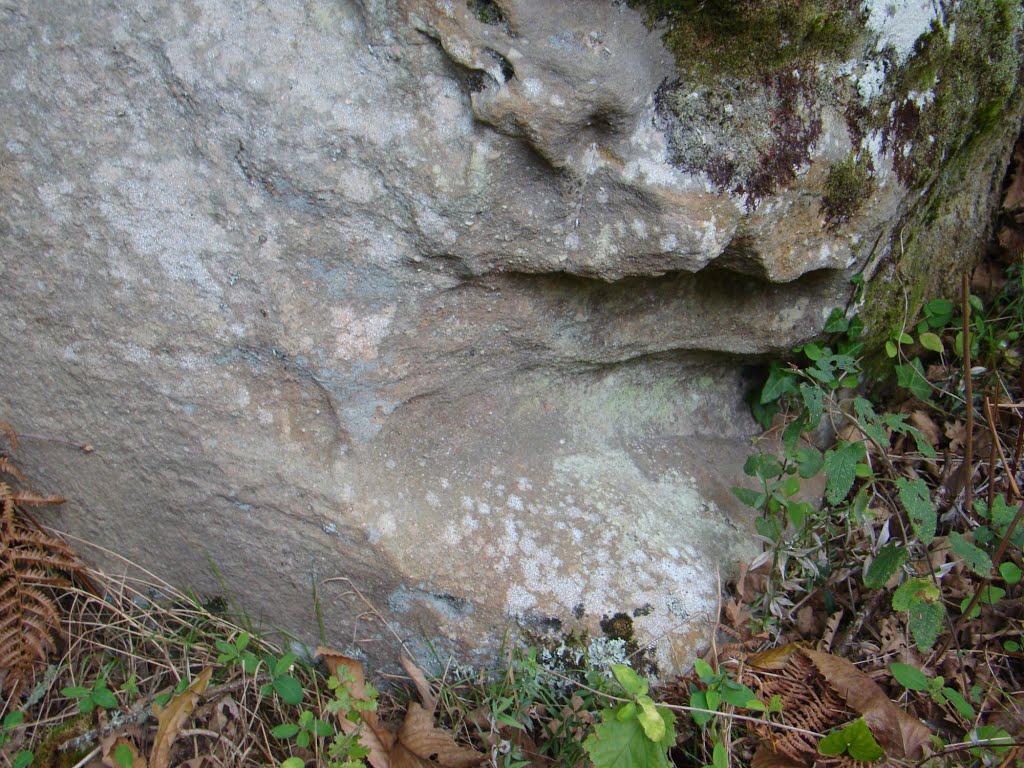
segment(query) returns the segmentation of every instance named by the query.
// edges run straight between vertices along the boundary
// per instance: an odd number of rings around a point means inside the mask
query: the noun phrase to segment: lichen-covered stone
[[[1012,6],[991,0],[927,17],[924,4],[899,0],[890,25],[870,3],[812,2],[783,25],[793,49],[713,66],[723,41],[707,38],[706,59],[680,63],[671,41],[709,34],[705,25],[672,38],[665,18],[605,0],[310,0],[305,3],[146,0],[125,8],[96,0],[67,13],[56,3],[9,3],[0,10],[0,190],[6,203],[0,213],[0,414],[25,432],[51,439],[24,441],[26,463],[70,499],[61,524],[174,580],[211,594],[228,586],[253,617],[313,638],[317,600],[332,641],[390,660],[394,635],[367,615],[365,597],[409,643],[490,652],[509,620],[544,629],[631,616],[635,642],[654,644],[664,667],[685,665],[711,622],[719,576],[758,548],[749,520],[731,494],[755,427],[743,403],[761,359],[817,335],[832,308],[847,305],[854,270],[921,269],[926,251],[986,208],[1004,140],[1018,126],[1019,22]],[[952,125],[918,164],[914,175],[901,165],[921,150],[920,125]],[[962,24],[991,39],[991,67],[961,44]],[[782,0],[744,0],[745,13],[782,13]],[[961,93],[978,94],[975,113],[955,105]],[[952,69],[969,59],[978,67],[958,81]],[[65,440],[90,442],[95,453],[75,453]]]

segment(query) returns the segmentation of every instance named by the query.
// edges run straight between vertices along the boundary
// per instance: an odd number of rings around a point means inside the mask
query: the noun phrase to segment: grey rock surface
[[[227,585],[252,616],[314,639],[314,586],[333,643],[392,661],[393,634],[367,615],[367,600],[410,644],[487,655],[513,618],[535,629],[589,625],[620,611],[633,615],[639,641],[654,644],[664,668],[684,666],[709,629],[720,577],[758,550],[748,517],[731,495],[755,429],[742,398],[753,384],[751,363],[818,334],[831,309],[847,306],[850,273],[883,254],[914,198],[896,174],[891,148],[875,142],[872,193],[842,227],[826,222],[821,203],[829,169],[859,147],[836,100],[813,104],[817,133],[778,189],[761,201],[722,187],[705,171],[683,168],[669,149],[689,140],[658,105],[657,90],[676,76],[674,61],[639,11],[611,1],[502,1],[503,21],[488,24],[462,0],[308,0],[302,3],[213,0],[60,3],[0,1],[0,299],[0,416],[27,433],[93,444],[89,455],[52,440],[25,440],[21,458],[43,485],[68,497],[62,527],[128,556],[168,580],[212,595]],[[844,87],[853,100],[886,29],[867,26],[864,49]]]

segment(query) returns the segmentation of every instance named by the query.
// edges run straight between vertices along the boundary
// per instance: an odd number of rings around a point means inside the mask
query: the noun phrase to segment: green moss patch
[[[770,72],[795,62],[845,55],[863,35],[858,0],[700,0],[630,0],[630,6],[645,8],[650,22],[665,24],[664,43],[674,55],[680,71],[692,76],[702,76],[716,79],[723,74],[746,77]]]

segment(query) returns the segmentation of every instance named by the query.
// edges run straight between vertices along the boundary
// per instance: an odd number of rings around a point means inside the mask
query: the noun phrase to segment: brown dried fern
[[[58,496],[43,496],[26,489],[16,489],[6,482],[0,482],[0,690],[6,695],[20,696],[31,684],[39,666],[45,664],[62,639],[60,610],[54,592],[72,587],[71,576],[83,570],[82,562],[67,544],[33,524],[20,507],[58,504],[64,501]],[[9,457],[0,456],[0,473],[23,481],[25,476],[13,466]],[[0,430],[7,432],[6,425],[0,422]]]

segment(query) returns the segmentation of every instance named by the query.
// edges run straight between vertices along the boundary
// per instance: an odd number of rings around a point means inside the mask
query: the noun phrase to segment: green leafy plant
[[[269,671],[271,681],[261,686],[261,694],[265,696],[276,693],[285,704],[296,706],[302,702],[304,695],[302,686],[296,678],[289,674],[291,668],[297,659],[294,653],[288,652],[276,660],[270,656],[266,656],[263,660]]]
[[[11,710],[0,723],[0,754],[2,754],[3,747],[10,742],[14,731],[25,722],[25,712],[20,710]],[[34,753],[30,750],[19,750],[11,759],[11,768],[28,768],[34,760]]]
[[[969,721],[976,716],[975,708],[963,696],[959,691],[946,685],[945,680],[942,676],[929,677],[916,667],[901,663],[892,663],[890,669],[894,678],[909,691],[925,692],[939,705],[945,707],[951,705],[962,718]]]
[[[215,646],[220,653],[217,659],[218,663],[227,664],[241,664],[246,674],[254,674],[258,665],[258,660],[255,654],[247,650],[251,637],[247,631],[241,631],[231,642],[219,639],[215,641]]]
[[[821,754],[830,756],[849,755],[852,759],[863,762],[873,762],[884,756],[884,751],[875,739],[862,716],[848,725],[829,734],[818,743],[818,750]]]
[[[307,748],[319,738],[333,736],[335,732],[334,726],[327,722],[315,717],[314,713],[308,710],[302,710],[296,721],[281,724],[271,729],[271,735],[281,740],[293,740],[296,745],[301,748]]]
[[[61,689],[61,694],[70,699],[76,699],[78,710],[83,713],[89,713],[96,708],[105,709],[117,709],[119,703],[115,693],[109,689],[106,675],[110,671],[106,668],[96,678],[90,687],[78,686],[71,686]]]
[[[667,751],[675,742],[675,715],[667,708],[657,706],[648,694],[649,683],[628,666],[616,664],[611,666],[615,678],[629,699],[613,708],[603,709],[600,713],[601,720],[584,742],[584,748],[596,768],[670,768]]]

